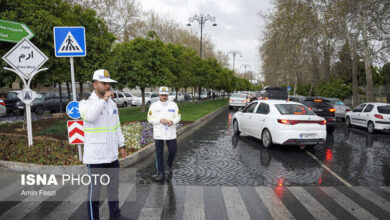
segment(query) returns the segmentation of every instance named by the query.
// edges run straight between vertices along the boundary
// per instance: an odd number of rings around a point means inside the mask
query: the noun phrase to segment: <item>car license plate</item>
[[[300,138],[316,138],[317,136],[317,134],[315,133],[302,133],[301,135],[300,133]]]
[[[18,106],[18,109],[24,109],[24,106]]]

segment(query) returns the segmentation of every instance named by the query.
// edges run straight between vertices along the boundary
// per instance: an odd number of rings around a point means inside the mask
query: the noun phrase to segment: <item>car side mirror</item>
[[[239,112],[243,112],[243,108],[241,106],[238,110]]]

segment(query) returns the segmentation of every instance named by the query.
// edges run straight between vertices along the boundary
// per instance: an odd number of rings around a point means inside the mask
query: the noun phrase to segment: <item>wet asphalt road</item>
[[[390,133],[381,132],[372,135],[362,128],[346,128],[344,124],[339,122],[334,132],[328,134],[326,144],[318,145],[311,149],[303,150],[298,147],[284,146],[274,146],[269,149],[263,147],[260,140],[246,135],[233,136],[230,119],[235,112],[226,110],[210,121],[204,126],[188,136],[178,143],[178,149],[172,177],[169,183],[180,185],[227,186],[342,186],[346,183],[355,186],[390,186]],[[137,176],[138,183],[143,184],[153,183],[156,171],[154,161],[147,168],[138,171]],[[331,170],[324,169],[319,162],[312,158],[309,153],[313,155]]]
[[[244,219],[387,219],[390,214],[389,159],[390,134],[386,133],[370,135],[364,130],[357,128],[348,129],[340,123],[333,134],[328,134],[327,143],[306,151],[296,147],[275,146],[270,149],[263,148],[259,140],[246,136],[233,136],[229,120],[232,116],[232,112],[226,110],[197,130],[185,137],[179,142],[177,157],[174,166],[173,176],[163,184],[154,184],[155,164],[151,163],[137,173],[137,184],[127,178],[134,176],[128,174],[121,176],[126,179],[119,184],[119,205],[123,216],[132,219],[199,219],[203,220],[226,219],[233,220]],[[34,196],[24,197],[20,196],[20,175],[15,172],[0,169],[0,219],[38,219],[42,220],[63,219],[88,219],[87,198],[88,186],[78,186],[60,185],[37,187],[56,191],[56,196],[38,199]],[[109,219],[107,200],[103,196],[100,208],[100,219]]]

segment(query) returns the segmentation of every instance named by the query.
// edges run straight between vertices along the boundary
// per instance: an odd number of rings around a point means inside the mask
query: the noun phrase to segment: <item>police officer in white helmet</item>
[[[108,70],[100,69],[94,72],[93,79],[93,84],[94,90],[88,99],[81,101],[79,105],[82,118],[84,122],[84,131],[85,137],[83,163],[87,164],[88,172],[92,180],[94,175],[99,175],[103,176],[105,174],[109,176],[109,183],[107,186],[107,191],[108,203],[110,215],[110,219],[125,219],[120,213],[118,197],[119,175],[118,147],[123,158],[127,156],[124,144],[124,138],[121,129],[117,106],[112,99],[113,93],[110,89],[112,84],[117,82],[111,79]],[[99,206],[100,182],[91,181],[88,193],[88,211],[89,219],[95,220],[99,219]]]
[[[165,179],[164,160],[164,142],[167,142],[168,150],[169,154],[167,159],[168,171],[171,176],[172,172],[172,167],[175,156],[177,150],[176,129],[176,124],[180,121],[181,117],[178,107],[176,103],[169,100],[168,99],[169,92],[167,87],[160,87],[159,92],[159,101],[153,103],[150,107],[148,113],[148,121],[153,124],[153,135],[155,142],[156,154],[156,158],[157,176],[156,181],[162,181]]]

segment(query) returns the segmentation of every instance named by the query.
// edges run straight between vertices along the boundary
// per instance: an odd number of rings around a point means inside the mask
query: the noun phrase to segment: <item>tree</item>
[[[109,64],[112,74],[118,81],[120,86],[126,86],[131,88],[137,86],[140,88],[142,97],[142,112],[145,112],[145,88],[160,86],[168,83],[168,77],[171,73],[167,64],[171,58],[171,55],[163,42],[156,37],[155,33],[151,32],[147,38],[138,37],[131,41],[117,44],[113,50],[113,54],[110,59]]]
[[[96,11],[98,17],[103,19],[106,22],[110,32],[115,34],[117,38],[120,42],[128,42],[133,33],[138,31],[137,25],[139,22],[141,14],[140,3],[136,0],[67,0],[74,5],[78,4],[85,8],[90,8]]]
[[[390,102],[390,62],[386,63],[382,68],[381,71],[381,75],[382,75],[386,90],[386,96],[387,102]]]
[[[38,74],[32,82],[33,88],[37,88],[41,85],[57,83],[59,84],[63,82],[70,81],[70,70],[68,58],[56,58],[54,54],[54,48],[53,27],[58,26],[85,26],[88,56],[75,59],[75,68],[76,78],[84,81],[91,80],[93,71],[103,66],[107,59],[108,53],[115,39],[113,35],[109,33],[103,20],[96,18],[96,13],[91,9],[85,9],[77,5],[73,6],[63,0],[49,0],[45,1],[41,0],[34,1],[22,0],[15,0],[13,1],[6,1],[1,3],[1,19],[20,21],[26,23],[36,36],[31,40],[40,50],[48,56],[49,60],[44,66],[50,68],[46,71]],[[5,82],[11,82],[15,79],[16,75],[5,71],[1,68],[0,73]],[[0,54],[4,54],[14,45],[9,43],[0,43],[3,45],[0,49]],[[1,67],[6,66],[3,61]]]

